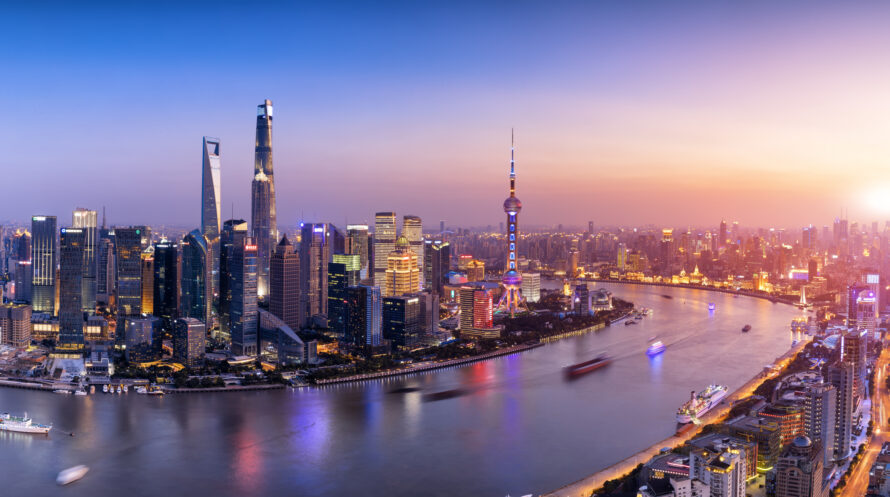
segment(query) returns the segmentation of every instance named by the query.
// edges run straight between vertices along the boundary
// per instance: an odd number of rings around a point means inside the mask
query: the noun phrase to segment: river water
[[[308,389],[150,397],[132,394],[78,397],[0,387],[0,411],[27,412],[38,422],[54,423],[49,437],[0,432],[0,496],[16,496],[177,495],[238,496],[267,495],[322,496],[366,495],[498,496],[546,492],[583,477],[674,433],[676,409],[692,391],[716,382],[737,388],[791,346],[790,321],[801,311],[763,300],[689,289],[596,284],[610,288],[616,296],[654,310],[654,315],[633,326],[618,324],[595,333],[567,339],[521,353],[459,367],[382,380]],[[603,350],[615,357],[613,364],[568,383],[561,374],[563,366],[591,358]],[[84,463],[92,469],[83,480],[62,489],[53,483],[59,470]],[[651,360],[644,351],[652,335],[669,345],[664,354]],[[461,388],[465,395],[425,402],[424,393]],[[745,323],[753,326],[749,333],[740,332]]]

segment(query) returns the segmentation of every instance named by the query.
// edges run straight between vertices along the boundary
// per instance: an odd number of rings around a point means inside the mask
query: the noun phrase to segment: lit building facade
[[[396,241],[395,248],[387,257],[387,265],[385,273],[385,280],[382,289],[384,297],[397,296],[418,292],[420,288],[420,270],[417,263],[417,255],[411,250],[409,241],[403,236]]]
[[[231,281],[230,328],[232,351],[235,355],[258,356],[258,324],[257,261],[258,245],[250,238],[245,238],[240,246],[233,246],[230,270],[232,277]]]
[[[31,236],[32,304],[34,311],[56,315],[55,303],[56,249],[57,225],[55,216],[32,216]]]
[[[6,304],[0,303],[0,343],[19,348],[25,348],[29,346],[32,334],[32,326],[31,319],[32,309],[30,305],[16,304]]]
[[[231,219],[224,222],[219,245],[219,302],[218,308],[220,325],[220,332],[223,337],[230,337],[230,309],[232,298],[232,283],[234,267],[232,261],[234,249],[243,245],[248,235],[248,224],[242,219]]]
[[[396,235],[396,214],[393,212],[377,212],[375,216],[375,229],[373,239],[374,275],[373,280],[373,285],[383,288],[388,264],[388,256],[395,249]]]
[[[383,298],[382,309],[382,329],[383,337],[391,342],[393,349],[411,349],[416,347],[420,342],[422,331],[422,311],[420,298],[416,296],[394,296]]]
[[[523,273],[522,276],[521,289],[523,297],[525,298],[527,302],[536,303],[540,301],[541,287],[541,277],[540,273]]]
[[[173,357],[175,361],[190,368],[195,368],[200,367],[204,364],[206,333],[206,329],[205,324],[194,318],[180,318],[175,321],[173,336]]]
[[[219,139],[204,136],[203,140],[202,181],[202,190],[201,229],[209,244],[213,262],[211,267],[213,285],[211,290],[214,294],[218,293],[219,277],[220,279],[219,266],[220,251],[219,247],[221,224],[221,194],[220,143]]]
[[[203,322],[209,327],[212,323],[212,301],[210,292],[211,288],[210,253],[207,240],[199,229],[195,229],[184,237],[182,245],[180,295],[180,317],[193,317]]]
[[[118,344],[121,345],[125,339],[125,325],[127,318],[136,318],[142,315],[142,238],[142,227],[115,228],[115,288],[116,316],[117,320],[116,337]]]
[[[280,319],[292,330],[300,330],[304,320],[300,296],[300,257],[285,235],[277,246],[271,260],[270,269],[270,283],[269,312]]]
[[[315,316],[327,315],[328,267],[331,250],[330,242],[335,228],[327,223],[305,223],[301,226],[300,257],[300,296],[302,300],[303,312],[306,324]]]
[[[349,255],[358,255],[360,259],[360,263],[361,279],[365,279],[369,277],[368,273],[369,265],[369,230],[367,225],[357,224],[352,224],[346,226],[347,234],[345,253]]]
[[[79,228],[62,228],[60,238],[60,281],[59,322],[60,328],[58,348],[67,351],[81,351],[84,344],[84,312],[82,306],[82,282],[85,236],[84,230]]]
[[[423,236],[422,221],[420,217],[412,215],[405,215],[403,218],[402,235],[408,240],[410,250],[416,255],[416,264],[419,271],[420,282],[421,288],[423,284],[424,241]]]
[[[268,292],[270,263],[272,250],[278,240],[278,236],[272,148],[272,132],[273,108],[271,100],[266,99],[264,103],[258,106],[257,111],[254,178],[252,184],[251,213],[251,225],[252,233],[257,245],[257,258],[258,288],[259,298],[264,300]]]
[[[81,300],[83,311],[92,314],[96,312],[97,292],[97,260],[98,238],[97,211],[79,208],[72,213],[72,227],[82,229],[84,233],[84,244],[82,280],[82,293]]]

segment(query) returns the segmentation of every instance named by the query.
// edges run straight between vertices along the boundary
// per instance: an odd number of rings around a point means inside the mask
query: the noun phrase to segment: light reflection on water
[[[160,399],[134,395],[102,395],[83,398],[0,388],[0,411],[28,412],[39,422],[53,422],[59,429],[78,432],[72,440],[55,433],[46,439],[0,436],[0,478],[14,495],[55,495],[54,475],[62,468],[87,461],[92,468],[88,477],[65,491],[72,496],[94,496],[111,487],[133,495],[171,494],[253,495],[259,493],[310,496],[341,495],[501,495],[545,492],[586,475],[671,434],[675,426],[674,413],[690,392],[715,382],[737,388],[790,346],[789,321],[797,314],[794,309],[760,300],[692,290],[607,285],[618,296],[655,312],[632,326],[618,325],[593,333],[556,342],[524,353],[423,374],[314,389],[205,395],[170,395]],[[615,359],[610,365],[568,383],[561,368],[597,356],[606,351]],[[463,388],[465,395],[424,403],[423,394]],[[669,345],[664,353],[650,359],[644,352],[652,335]],[[753,326],[749,333],[740,332],[745,323]],[[709,312],[706,305],[713,300],[717,310]],[[420,391],[389,392],[414,387]]]

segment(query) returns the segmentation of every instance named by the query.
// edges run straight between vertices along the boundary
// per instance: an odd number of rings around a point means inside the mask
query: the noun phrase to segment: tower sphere
[[[511,269],[504,273],[502,278],[502,282],[505,287],[513,286],[514,287],[519,287],[522,281],[522,277],[520,273],[515,270]]]
[[[504,202],[504,211],[509,214],[510,213],[520,213],[522,206],[521,201],[517,198],[512,196],[507,198]]]

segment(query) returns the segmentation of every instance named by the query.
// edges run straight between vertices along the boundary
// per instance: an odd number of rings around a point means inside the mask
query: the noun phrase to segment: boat
[[[603,352],[595,358],[587,361],[571,365],[564,368],[566,376],[571,377],[576,377],[598,369],[611,363],[613,359]]]
[[[127,385],[123,385],[122,388],[123,393],[127,393],[128,391],[128,387]]]
[[[59,473],[56,480],[57,484],[62,485],[67,485],[83,478],[90,468],[84,465],[78,465],[64,470]]]
[[[662,294],[661,296],[666,299],[673,299],[673,296],[665,294]]]
[[[708,305],[708,309],[709,311],[713,311],[717,308],[716,307],[715,303],[709,303]]]
[[[749,324],[747,324],[742,328],[742,332],[746,332],[750,331],[751,327]]]
[[[422,400],[428,401],[432,401],[443,400],[452,398],[460,396],[466,393],[463,389],[457,388],[458,389],[453,389],[430,393],[424,395]]]
[[[647,348],[646,353],[651,357],[655,356],[663,352],[666,348],[662,341],[655,341]]]
[[[108,393],[109,391],[109,389],[108,384],[104,384],[102,388],[103,393]]]
[[[634,316],[635,321],[636,320],[642,320],[644,316],[642,315],[644,314],[638,314]]]
[[[706,389],[698,393],[692,391],[689,400],[678,409],[677,418],[678,423],[685,424],[699,418],[721,402],[720,401],[728,394],[728,387],[724,385],[709,385]]]
[[[648,316],[654,315],[653,314],[653,310],[650,308],[644,308],[640,311],[643,315]]]
[[[70,394],[74,393],[70,390],[64,389],[57,389],[52,391],[54,392],[52,393],[63,394]]]
[[[625,323],[626,327],[628,325],[633,325],[638,324],[637,321],[633,320],[626,320]]]
[[[159,387],[155,387],[148,390],[148,395],[161,396],[165,395],[165,392]]]
[[[142,386],[137,386],[136,389],[136,393],[139,394],[143,394],[143,395],[148,393],[146,387]]]
[[[89,393],[84,389],[79,389],[74,392],[75,397],[76,396],[85,396]]]
[[[31,418],[29,418],[26,412],[23,417],[13,416],[8,413],[0,414],[0,431],[5,431],[27,433],[48,434],[52,427],[51,425],[46,425],[34,423]]]

